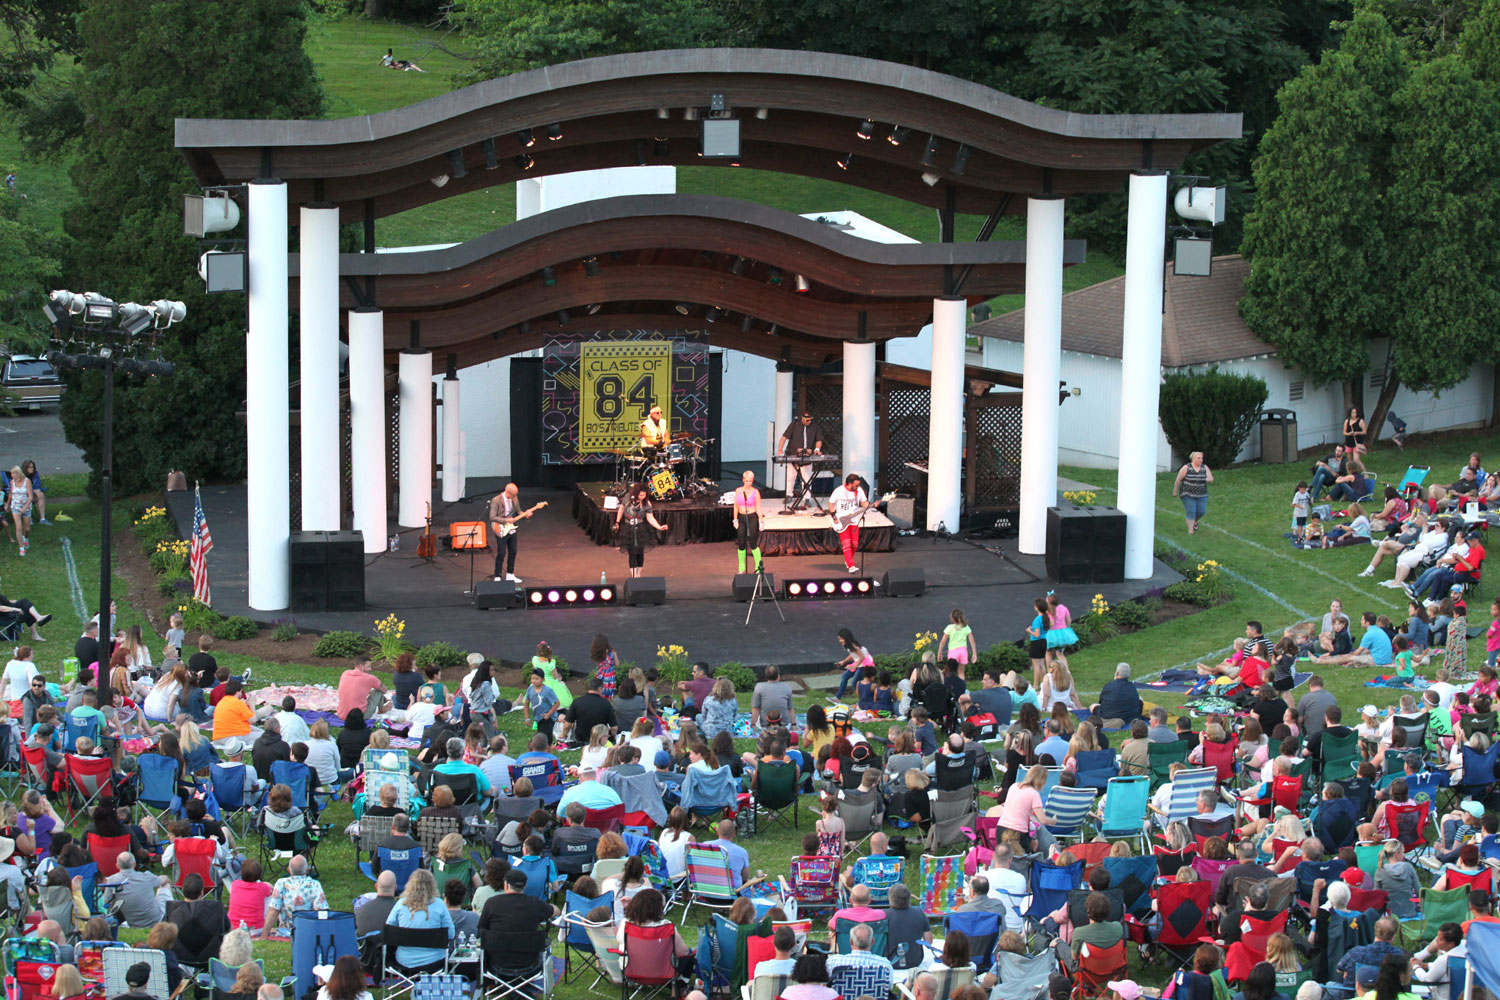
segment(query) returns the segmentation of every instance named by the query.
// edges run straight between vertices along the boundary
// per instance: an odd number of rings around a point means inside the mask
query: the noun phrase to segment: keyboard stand
[[[786,491],[786,498],[781,512],[785,514],[792,514],[796,512],[804,501],[811,501],[811,495],[816,472],[805,480],[801,474],[804,466],[788,463],[788,467],[795,469],[795,483]],[[815,466],[810,463],[807,467],[815,469]]]

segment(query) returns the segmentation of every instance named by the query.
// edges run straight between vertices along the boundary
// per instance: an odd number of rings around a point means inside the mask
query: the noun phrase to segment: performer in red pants
[[[859,541],[859,514],[872,505],[858,475],[852,473],[847,475],[842,486],[834,490],[828,499],[827,508],[834,520],[847,570],[851,573],[857,573],[856,557]]]

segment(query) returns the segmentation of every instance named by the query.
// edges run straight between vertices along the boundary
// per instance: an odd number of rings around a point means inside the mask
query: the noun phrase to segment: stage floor
[[[1050,589],[1041,557],[1017,555],[1013,539],[981,545],[946,539],[898,537],[894,552],[863,553],[865,574],[878,579],[890,568],[922,568],[930,590],[921,598],[781,602],[784,624],[771,604],[756,606],[749,627],[744,626],[747,607],[729,597],[737,557],[733,542],[658,546],[646,551],[645,574],[666,577],[669,599],[665,606],[548,610],[477,611],[469,601],[470,556],[441,549],[433,565],[425,565],[415,556],[419,531],[403,530],[401,550],[368,556],[365,577],[367,609],[362,612],[313,614],[282,611],[251,611],[246,604],[246,487],[204,486],[201,496],[216,543],[209,567],[216,610],[269,623],[290,614],[303,629],[371,631],[373,622],[391,612],[407,622],[407,639],[419,645],[439,639],[498,658],[528,659],[536,641],[549,640],[561,657],[582,669],[595,631],[607,633],[625,661],[651,662],[658,644],[678,643],[694,658],[759,665],[831,663],[840,656],[835,633],[846,626],[875,653],[910,649],[916,631],[942,629],[952,608],[963,608],[981,646],[1020,638],[1032,615],[1031,602]],[[582,533],[571,515],[571,490],[521,489],[520,498],[526,507],[545,499],[550,504],[520,528],[517,572],[527,584],[596,584],[602,571],[615,583],[628,577],[626,556],[616,548],[597,545]],[[1087,609],[1095,592],[1114,603],[1161,589],[1181,577],[1158,562],[1151,580],[1057,587],[1059,594],[1076,613]],[[776,575],[846,577],[839,554],[767,558],[767,570]],[[494,489],[453,504],[433,500],[433,531],[444,536],[449,522],[482,519]],[[472,568],[477,579],[494,574],[492,549],[476,553]]]

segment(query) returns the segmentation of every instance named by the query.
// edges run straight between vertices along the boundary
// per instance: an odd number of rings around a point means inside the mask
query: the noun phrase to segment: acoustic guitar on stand
[[[544,501],[536,504],[530,508],[515,515],[512,521],[508,523],[498,521],[494,522],[495,533],[497,537],[504,538],[515,532],[518,528],[517,521],[529,518],[537,511],[548,506],[548,502]]]

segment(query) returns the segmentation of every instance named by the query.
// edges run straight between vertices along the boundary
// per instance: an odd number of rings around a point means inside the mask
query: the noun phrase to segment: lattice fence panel
[[[978,405],[969,408],[970,428],[967,436],[970,456],[977,457],[979,464],[976,471],[975,494],[970,503],[970,511],[1014,508],[1019,505],[1019,494],[1022,435],[1022,407],[1017,403]]]
[[[386,402],[387,426],[387,498],[394,498],[397,494],[399,470],[399,443],[400,397],[398,391],[389,391]],[[391,515],[396,515],[396,507],[390,506]]]
[[[346,393],[340,396],[340,511],[341,525],[353,525],[352,487],[352,428],[349,399]]]
[[[914,488],[925,484],[923,475],[905,466],[906,462],[925,462],[929,448],[930,417],[929,412],[930,390],[925,387],[903,385],[887,381],[885,392],[886,447],[881,459],[879,476],[882,490],[889,490],[898,485]]]
[[[820,426],[823,434],[823,452],[842,455],[842,422],[843,394],[841,382],[815,382],[810,379],[805,381],[802,388],[803,408],[812,414],[814,422]]]
[[[289,474],[290,531],[296,532],[301,530],[301,497],[302,487],[300,437],[301,430],[300,423],[291,423],[289,435],[289,447],[287,463]]]

